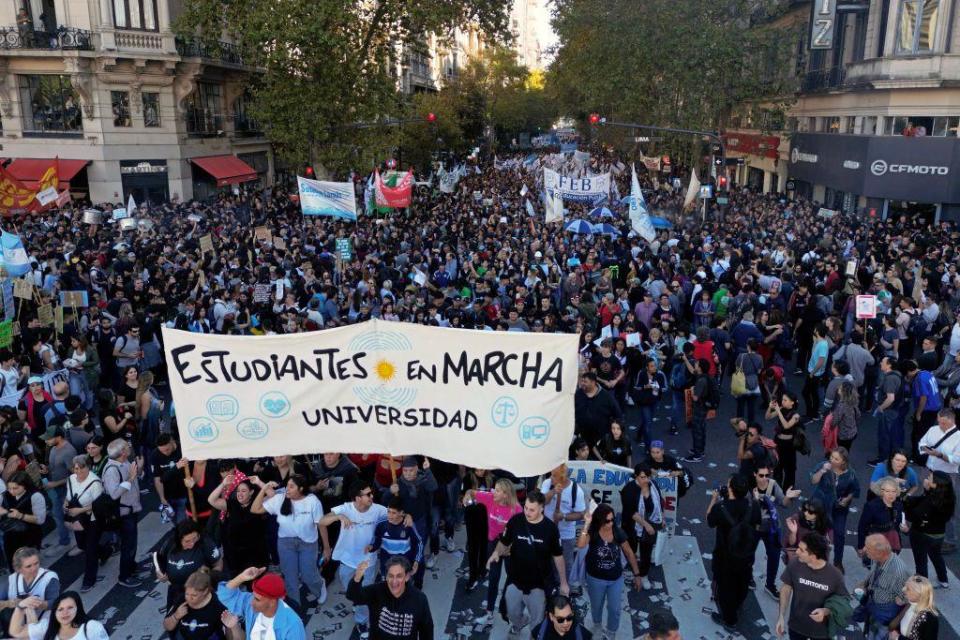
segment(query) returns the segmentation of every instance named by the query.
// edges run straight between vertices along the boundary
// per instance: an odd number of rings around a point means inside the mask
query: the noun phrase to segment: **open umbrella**
[[[577,234],[589,235],[593,233],[593,226],[588,222],[582,219],[575,219],[566,225],[565,231]]]
[[[608,208],[604,206],[595,208],[590,212],[589,216],[596,218],[614,218],[615,216],[613,212]]]
[[[670,221],[665,218],[657,216],[651,216],[650,221],[652,225],[655,229],[670,229],[673,225]]]
[[[611,224],[605,223],[601,223],[593,225],[593,233],[601,235],[608,235],[614,237],[620,236],[621,234],[619,230]]]

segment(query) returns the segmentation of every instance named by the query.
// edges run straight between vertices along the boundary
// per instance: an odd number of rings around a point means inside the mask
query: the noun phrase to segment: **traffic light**
[[[315,174],[313,167],[311,165],[307,164],[305,167],[304,172],[304,176],[311,179],[314,178]]]
[[[591,113],[589,116],[589,121],[591,125],[596,125],[600,123],[601,119],[599,114],[597,113]]]
[[[429,112],[426,117],[427,122],[432,124],[436,122],[437,118],[436,114],[432,112]]]
[[[720,176],[718,180],[718,185],[720,190],[726,190],[728,182],[728,178],[725,176]]]

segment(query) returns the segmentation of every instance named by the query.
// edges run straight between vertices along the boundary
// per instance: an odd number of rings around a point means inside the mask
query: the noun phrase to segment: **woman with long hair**
[[[836,399],[831,411],[833,425],[838,431],[838,445],[844,448],[849,452],[858,434],[858,426],[862,415],[859,406],[860,401],[859,394],[851,381],[842,382],[837,392]]]
[[[109,640],[109,636],[102,623],[89,617],[84,608],[80,595],[74,591],[66,591],[55,600],[51,608],[51,615],[38,619],[38,609],[34,606],[15,606],[10,628],[10,636],[17,639],[28,640]]]
[[[13,555],[18,548],[25,546],[40,548],[43,536],[42,528],[47,516],[47,506],[42,492],[38,491],[26,471],[17,471],[7,482],[6,490],[0,499],[0,530],[2,530],[4,549],[10,571],[14,571],[13,562]]]
[[[590,602],[591,615],[594,625],[599,627],[602,623],[604,604],[607,610],[607,622],[604,628],[604,637],[613,638],[619,628],[623,586],[623,568],[622,557],[626,557],[632,569],[634,577],[633,582],[635,588],[639,590],[642,580],[636,558],[624,532],[615,522],[616,518],[613,508],[607,504],[599,504],[592,513],[588,509],[584,514],[584,527],[577,541],[577,548],[587,548],[585,560],[586,586]]]
[[[860,484],[849,462],[849,453],[846,448],[839,446],[828,455],[828,458],[821,467],[815,469],[811,474],[811,483],[816,487],[812,497],[823,503],[825,510],[830,514],[833,526],[834,565],[843,571],[842,561],[846,535],[846,523],[852,501],[860,497]]]
[[[646,577],[651,567],[653,550],[665,522],[662,508],[663,502],[659,489],[653,480],[654,476],[652,468],[647,462],[637,466],[636,480],[639,486],[639,495],[636,510],[632,517],[632,523],[623,523],[634,528],[639,552],[637,576],[641,579],[641,588],[648,589],[652,586]]]
[[[909,537],[917,571],[920,576],[928,577],[928,557],[934,566],[939,588],[948,588],[948,577],[942,551],[946,525],[954,515],[955,507],[955,495],[950,477],[944,471],[935,471],[923,480],[924,493],[919,496],[907,496],[904,501],[904,513],[909,526]]]
[[[908,605],[902,609],[900,613],[889,625],[890,631],[889,640],[937,640],[939,632],[939,614],[934,601],[934,588],[928,579],[917,574],[907,580],[902,590]]]
[[[779,400],[771,400],[764,417],[768,420],[775,420],[775,440],[778,457],[778,461],[775,471],[775,478],[781,487],[791,488],[795,486],[797,463],[797,451],[795,442],[801,417],[797,407],[797,397],[793,392],[784,391]]]
[[[249,479],[239,482],[229,497],[224,497],[224,493],[234,484],[234,476],[230,473],[208,498],[209,505],[221,512],[220,517],[222,521],[221,540],[224,550],[224,560],[228,574],[233,577],[249,566],[266,566],[270,564],[268,539],[267,518],[266,514],[254,514],[251,509],[257,490]]]
[[[294,474],[287,480],[285,494],[277,493],[275,482],[264,483],[255,477],[250,480],[261,489],[254,500],[250,511],[255,514],[268,513],[276,518],[278,525],[278,550],[281,572],[284,578],[288,599],[300,610],[300,584],[304,584],[322,605],[327,601],[327,591],[325,582],[321,577],[317,568],[318,540],[322,540],[324,558],[328,560],[331,550],[326,527],[317,528],[323,513],[323,507],[318,498],[310,492],[310,484],[304,475]]]
[[[495,549],[501,534],[512,516],[522,512],[513,482],[506,478],[501,478],[496,481],[493,491],[469,489],[464,493],[464,507],[479,505],[486,509],[487,533],[484,547],[485,555],[479,554],[488,559]],[[499,591],[503,560],[499,559],[489,566],[486,612],[477,622],[484,625],[492,624],[494,608]],[[479,573],[468,585],[468,592],[476,587],[479,577]]]
[[[798,513],[786,518],[782,544],[784,552],[784,565],[788,564],[795,558],[799,541],[808,533],[817,533],[825,537],[829,541],[833,541],[832,524],[826,513],[823,503],[814,498],[812,498],[803,503]]]

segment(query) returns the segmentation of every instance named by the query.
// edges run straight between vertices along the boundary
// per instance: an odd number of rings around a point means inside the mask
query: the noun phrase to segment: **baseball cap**
[[[28,385],[33,384],[43,384],[43,378],[39,376],[30,376],[27,381]]]
[[[419,462],[415,456],[407,456],[403,458],[402,467],[406,468],[407,467],[419,467]]]
[[[46,431],[42,434],[41,439],[46,441],[51,438],[58,437],[65,437],[66,435],[64,430],[62,426],[52,425],[47,427]]]

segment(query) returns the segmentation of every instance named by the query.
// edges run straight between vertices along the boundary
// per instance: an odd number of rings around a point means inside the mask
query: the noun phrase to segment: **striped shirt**
[[[871,570],[868,574],[865,583],[867,592],[872,592],[871,599],[875,604],[887,604],[895,602],[896,598],[902,594],[902,590],[911,573],[897,554],[891,554],[890,558],[882,565],[874,562]]]

